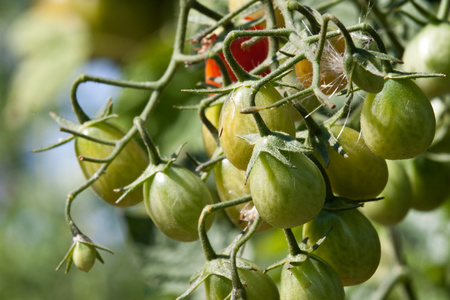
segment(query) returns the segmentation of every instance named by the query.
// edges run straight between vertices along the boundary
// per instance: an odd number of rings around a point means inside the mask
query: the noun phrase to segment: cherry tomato
[[[272,278],[267,273],[263,273],[263,269],[254,263],[243,259],[239,259],[244,262],[252,269],[240,268],[238,267],[239,278],[244,286],[246,291],[247,300],[258,300],[263,299],[272,300],[279,300],[279,294],[278,289]],[[231,280],[225,277],[217,275],[210,275],[205,281],[206,297],[208,300],[225,299],[229,296],[232,290],[232,285]]]
[[[380,196],[385,198],[384,199],[377,201],[365,203],[363,208],[360,210],[370,219],[381,224],[390,226],[399,223],[407,214],[411,206],[411,200],[413,197],[413,193],[412,186],[402,162],[400,161],[391,161],[387,161],[389,172],[389,178],[386,186]]]
[[[352,78],[352,82],[356,84],[359,88],[369,93],[379,93],[383,89],[384,85],[384,78],[380,76],[374,74],[368,71],[361,66],[357,64],[353,69]]]
[[[336,37],[327,41],[321,58],[320,67],[320,72],[319,87],[322,91],[324,93],[328,95],[338,92],[347,86],[347,81],[344,68],[343,67],[343,58],[345,51],[345,40],[341,37]],[[311,86],[313,77],[313,68],[312,64],[309,60],[305,59],[295,64],[295,71],[298,79],[304,88],[308,88]]]
[[[246,170],[249,161],[254,147],[236,135],[246,135],[254,133],[258,133],[258,131],[254,118],[251,114],[240,114],[241,109],[250,107],[249,101],[249,97],[252,91],[251,87],[243,85],[232,92],[222,108],[219,124],[221,130],[220,142],[224,153],[226,157],[233,165],[242,170]],[[284,105],[274,109],[261,111],[260,114],[270,130],[284,132],[293,137],[295,136],[295,125],[291,113],[291,106]],[[265,85],[257,93],[255,99],[256,106],[266,106],[274,103],[282,98],[278,91],[272,85]]]
[[[411,182],[413,195],[411,199],[411,207],[417,210],[424,211],[430,211],[440,206],[450,195],[450,185],[448,184],[450,179],[450,164],[434,161],[423,156],[418,157],[404,161],[406,171]]]
[[[348,156],[348,159],[329,148],[330,162],[326,172],[329,178],[332,189],[338,195],[351,199],[359,200],[373,198],[379,195],[386,185],[388,178],[388,170],[385,160],[377,156],[368,148],[359,132],[347,126],[335,126],[331,128],[332,132]]]
[[[177,165],[172,165],[171,167],[157,173],[148,179],[144,184],[144,201],[147,211],[155,224],[164,234],[175,240],[182,241],[193,241],[199,238],[197,229],[200,215],[204,207],[209,204],[213,204],[213,199],[208,189],[202,180],[189,170]],[[211,215],[206,221],[206,226],[208,230],[214,219]]]
[[[261,152],[256,161],[249,176],[250,188],[253,202],[262,219],[274,227],[285,228],[291,228],[299,226],[311,220],[319,213],[323,206],[325,199],[325,183],[321,173],[317,166],[308,158],[304,154],[297,152],[281,152],[296,168],[287,166],[266,152]]]
[[[430,99],[450,92],[450,25],[447,21],[440,23],[430,23],[423,27],[415,37],[409,41],[405,48],[403,59],[404,63],[403,68],[405,71],[412,72],[440,73],[447,75],[445,77],[423,78],[414,80],[417,84]]]
[[[217,190],[221,203],[249,195],[250,195],[249,183],[245,184],[245,171],[235,168],[226,158],[215,166],[214,172]],[[247,222],[241,221],[240,215],[243,210],[247,211],[253,208],[254,206],[252,202],[248,202],[240,205],[230,207],[225,209],[228,216],[235,225],[242,229],[243,229],[247,226]],[[262,220],[257,231],[263,231],[271,228],[271,226]]]
[[[72,258],[74,263],[77,268],[85,272],[88,272],[93,266],[95,262],[96,256],[96,252],[95,248],[91,245],[85,243],[79,242],[77,242],[75,246]]]
[[[303,237],[309,237],[308,242],[311,246],[324,236],[327,231],[332,227],[331,231],[321,245],[313,253],[320,257],[333,267],[339,275],[343,285],[347,286],[359,284],[369,279],[375,272],[379,264],[381,253],[380,241],[376,230],[368,219],[356,209],[351,210],[331,211],[323,210],[310,222],[303,226]]]
[[[280,300],[290,300],[295,299],[314,300],[318,299],[337,300],[341,300],[345,299],[345,291],[337,273],[330,265],[323,260],[313,254],[309,254],[306,260],[303,262],[289,266],[289,268],[285,267],[284,266],[281,274],[280,291]]]
[[[137,189],[129,194],[119,203],[115,203],[121,194],[120,192],[114,192],[114,189],[119,189],[129,184],[139,177],[148,165],[148,156],[135,140],[131,140],[115,159],[110,164],[103,175],[91,185],[94,192],[109,204],[120,207],[128,207],[140,203],[143,199],[142,190]],[[75,140],[75,152],[78,157],[83,156],[100,159],[108,157],[113,150],[114,146],[97,143],[83,138],[77,137]],[[82,132],[84,135],[100,139],[112,141],[116,141],[122,138],[124,134],[119,128],[112,124],[103,122],[95,124],[85,128]],[[88,180],[99,168],[100,164],[96,163],[79,160],[80,167],[84,175]]]
[[[424,152],[431,144],[435,135],[436,122],[434,112],[429,100],[416,84],[412,81],[408,79],[387,79],[383,89],[379,94],[368,94],[364,103],[361,115],[361,124],[362,134],[368,147],[377,155],[386,159],[404,159],[414,157]]]

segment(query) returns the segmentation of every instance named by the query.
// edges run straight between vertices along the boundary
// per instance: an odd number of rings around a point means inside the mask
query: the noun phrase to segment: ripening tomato
[[[288,152],[280,151],[290,162],[295,168],[286,165],[269,154],[265,152],[261,152],[256,160],[249,177],[250,187],[253,202],[262,219],[274,227],[285,228],[291,228],[299,226],[311,220],[319,213],[323,206],[326,192],[324,179],[318,167],[307,157],[303,153],[295,152]]]
[[[303,237],[309,237],[308,244],[311,246],[324,236],[327,231],[332,227],[331,231],[321,245],[313,253],[320,257],[333,267],[339,275],[343,285],[347,286],[359,284],[369,279],[377,269],[380,261],[381,253],[380,241],[376,230],[368,219],[356,209],[349,210],[329,211],[323,210],[310,222],[303,226]]]
[[[387,79],[383,89],[379,94],[368,94],[363,105],[361,116],[361,126],[362,134],[367,146],[377,155],[385,159],[403,159],[415,157],[424,152],[431,144],[433,140],[435,132],[436,124],[435,116],[430,101],[415,83],[409,79]]]
[[[140,203],[143,199],[142,190],[137,189],[129,194],[122,200],[118,203],[114,203],[121,196],[121,192],[114,192],[114,189],[119,189],[129,184],[139,177],[146,168],[148,164],[148,156],[135,140],[131,140],[115,159],[110,164],[103,175],[91,185],[93,191],[109,204],[120,207],[128,207]],[[83,156],[100,159],[108,157],[113,150],[114,146],[102,144],[79,137],[75,138],[75,152],[78,157]],[[122,138],[124,134],[117,126],[105,122],[101,123],[97,123],[83,129],[82,133],[87,136],[110,141],[116,141]],[[80,167],[84,175],[87,179],[93,176],[101,164],[79,160]]]
[[[174,164],[162,171],[158,172],[147,180],[144,184],[144,201],[147,211],[155,224],[164,234],[175,240],[182,241],[193,241],[199,239],[198,230],[198,222],[203,209],[206,205],[213,204],[213,199],[208,189],[203,181],[197,176],[186,168]],[[214,220],[213,216],[209,216],[205,223],[208,230]]]
[[[214,172],[217,190],[221,202],[225,202],[249,195],[250,195],[249,183],[245,184],[245,171],[236,168],[226,159],[224,159],[215,166]],[[249,202],[234,206],[225,209],[228,216],[235,225],[242,229],[247,226],[247,222],[241,221],[241,212],[244,210],[248,211],[254,207],[253,202]],[[262,220],[257,231],[263,231],[271,228],[271,226]]]
[[[279,294],[278,289],[272,278],[267,273],[263,273],[263,269],[254,263],[239,257],[238,259],[246,264],[250,269],[238,267],[238,273],[241,281],[245,288],[247,300],[258,300],[262,299],[273,300],[279,300]],[[232,284],[231,280],[225,277],[217,275],[211,275],[205,280],[206,298],[207,300],[226,299],[230,294],[232,290]]]
[[[250,107],[249,99],[253,88],[248,86],[243,85],[232,92],[224,104],[220,117],[219,126],[221,132],[220,141],[223,151],[226,157],[233,165],[242,170],[246,170],[249,161],[253,150],[253,146],[237,136],[258,133],[258,130],[254,118],[251,114],[240,114],[241,109]],[[295,138],[295,124],[291,114],[291,107],[288,103],[277,108],[261,111],[260,114],[269,129],[273,131],[278,131],[286,133]],[[254,100],[257,107],[266,106],[274,103],[282,99],[280,94],[272,85],[268,84],[260,88]]]
[[[412,159],[403,161],[406,171],[411,182],[413,195],[411,199],[411,207],[417,210],[424,211],[430,211],[440,206],[443,202],[449,198],[450,194],[450,167],[449,163],[440,162],[434,161],[423,156],[420,156]]]
[[[371,220],[384,225],[391,226],[400,222],[407,214],[411,206],[411,200],[413,197],[412,185],[407,174],[402,161],[392,160],[387,161],[389,173],[389,178],[386,187],[380,195],[383,199],[378,201],[368,202],[364,203],[364,207],[359,210],[366,215]]]
[[[430,99],[450,92],[450,24],[447,22],[440,23],[430,23],[424,26],[414,38],[406,45],[403,57],[404,64],[403,69],[408,72],[442,73],[447,77],[422,78],[414,80],[417,84]]]
[[[343,59],[345,52],[345,39],[342,37],[338,37],[327,40],[321,59],[320,66],[320,72],[319,87],[322,91],[324,93],[328,95],[338,92],[346,87],[347,81],[343,64]],[[298,79],[304,88],[308,88],[311,86],[313,77],[313,68],[312,64],[309,60],[305,59],[298,62],[295,66],[295,71]]]
[[[340,196],[351,199],[359,200],[373,198],[377,196],[383,191],[388,179],[388,170],[385,160],[377,156],[368,148],[359,132],[347,126],[334,126],[330,129],[348,156],[348,158],[346,158],[330,148],[329,150],[330,162],[326,170],[333,192]]]
[[[331,300],[345,300],[345,291],[337,273],[327,262],[312,254],[308,254],[308,256],[304,262],[294,263],[291,265],[283,267],[281,275],[280,290],[280,300],[291,300],[295,299],[310,300],[324,299]]]

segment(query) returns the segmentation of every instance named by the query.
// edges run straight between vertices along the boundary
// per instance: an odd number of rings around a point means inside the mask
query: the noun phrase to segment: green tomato
[[[221,130],[220,141],[224,154],[231,163],[241,170],[246,170],[249,161],[254,147],[236,135],[258,134],[258,130],[254,118],[251,114],[241,114],[240,110],[250,107],[249,97],[253,89],[248,86],[242,86],[233,91],[223,106],[219,122]],[[261,111],[260,114],[266,124],[270,130],[283,132],[288,134],[292,137],[295,137],[295,125],[291,113],[291,106],[284,105],[274,109]],[[266,106],[274,103],[282,99],[278,91],[271,85],[265,85],[257,92],[255,100],[256,106]]]
[[[321,245],[313,253],[326,261],[338,274],[344,286],[356,285],[366,281],[374,274],[379,265],[381,254],[381,250],[380,241],[376,230],[368,219],[356,209],[351,210],[331,211],[323,210],[310,222],[303,226],[303,237],[309,237],[308,244],[311,246],[324,236],[327,231],[332,227],[331,231]]]
[[[187,169],[177,165],[173,165],[163,171],[158,172],[144,183],[144,201],[147,211],[155,224],[162,233],[175,240],[188,242],[193,241],[198,239],[198,228],[199,218],[205,205],[213,204],[213,199],[208,189],[202,180],[192,172]],[[208,230],[214,220],[213,216],[209,216],[205,223]]]
[[[383,90],[377,94],[368,94],[364,103],[361,115],[361,128],[363,137],[368,147],[377,155],[386,159],[404,159],[414,157],[424,152],[431,144],[435,135],[436,122],[434,112],[429,100],[415,83],[408,79],[387,79]]]
[[[297,152],[288,152],[280,151],[291,163],[295,168],[287,166],[266,152],[262,152],[257,158],[249,176],[250,188],[253,202],[262,219],[274,227],[285,228],[291,228],[299,226],[313,219],[320,211],[324,205],[326,191],[324,179],[318,167],[308,158],[304,154]]]
[[[122,200],[118,203],[114,203],[121,196],[121,192],[114,192],[114,189],[119,189],[129,184],[139,177],[148,165],[148,156],[136,141],[132,139],[125,147],[115,159],[110,164],[103,175],[91,185],[94,192],[109,204],[120,207],[126,207],[138,204],[143,200],[142,190],[137,189],[129,194]],[[114,146],[102,144],[79,137],[75,138],[75,152],[78,157],[83,156],[100,159],[108,157],[113,150]],[[83,129],[82,133],[87,136],[105,140],[116,141],[122,138],[124,134],[119,128],[112,124],[103,122],[92,125]],[[86,179],[91,178],[101,165],[96,163],[79,160],[79,164]]]
[[[358,65],[353,69],[352,80],[359,88],[369,93],[379,93],[383,89],[384,85],[384,78],[376,75],[366,70],[362,66]]]
[[[95,262],[96,256],[96,251],[94,247],[94,246],[81,242],[77,242],[73,251],[73,257],[72,255],[73,261],[74,263],[77,268],[85,272],[88,272],[93,266]]]
[[[216,185],[220,201],[225,202],[249,195],[250,195],[250,190],[249,183],[245,184],[245,171],[239,170],[226,159],[224,159],[215,166],[214,171]],[[249,210],[254,207],[253,202],[250,202],[226,208],[225,210],[228,216],[233,223],[240,228],[243,229],[247,226],[247,222],[241,221],[240,215],[243,210]],[[271,228],[271,226],[262,220],[257,230],[260,232]]]
[[[245,262],[245,264],[250,265],[251,269],[238,268],[239,277],[246,291],[247,300],[258,300],[263,299],[272,300],[279,300],[279,294],[278,289],[272,278],[267,273],[263,273],[263,269],[254,263],[243,259],[239,259]],[[232,290],[232,284],[231,280],[225,277],[217,275],[211,275],[205,280],[206,298],[208,300],[213,300],[226,299]]]
[[[430,99],[450,92],[450,25],[447,21],[440,23],[430,23],[423,27],[417,35],[406,45],[403,57],[404,64],[403,69],[409,72],[441,73],[446,75],[446,77],[420,78],[415,80],[417,84]]]
[[[388,178],[388,170],[385,160],[375,155],[366,145],[360,133],[349,127],[335,126],[330,129],[348,156],[348,159],[331,149],[329,149],[330,161],[328,168],[326,170],[333,192],[340,196],[356,200],[373,198],[379,195],[383,190],[386,185]]]
[[[295,299],[310,300],[322,299],[333,300],[341,300],[345,299],[345,294],[343,286],[336,271],[326,262],[315,255],[309,254],[305,261],[298,264],[292,265],[287,268],[286,266],[282,268],[280,287],[280,300],[291,300]]]
[[[411,207],[417,210],[424,211],[430,211],[440,206],[450,195],[450,164],[439,162],[420,156],[413,159],[404,161],[406,171],[411,182],[413,194],[411,201]]]
[[[413,195],[412,185],[407,174],[402,161],[387,161],[389,172],[389,178],[386,186],[380,196],[385,198],[381,200],[372,202],[366,202],[361,210],[369,219],[383,225],[391,226],[401,222],[407,214],[410,208]]]

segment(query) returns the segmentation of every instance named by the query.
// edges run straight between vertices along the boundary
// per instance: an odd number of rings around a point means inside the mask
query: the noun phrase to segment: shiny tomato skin
[[[237,258],[253,269],[239,268],[238,266],[238,272],[241,282],[244,286],[246,291],[247,300],[257,300],[261,299],[274,300],[279,300],[279,294],[278,289],[272,278],[267,273],[263,273],[263,268],[252,262],[241,258]],[[232,287],[231,280],[225,277],[217,275],[211,275],[205,280],[206,298],[208,300],[225,299],[231,293]]]
[[[416,83],[430,99],[450,92],[450,25],[447,21],[440,23],[430,23],[424,26],[415,37],[411,39],[405,47],[405,51],[403,55],[403,69],[408,72],[442,73],[447,77],[421,78],[415,80]]]
[[[274,227],[285,228],[291,228],[299,226],[311,220],[319,213],[323,206],[325,199],[325,183],[322,174],[316,165],[302,153],[294,152],[281,152],[296,168],[285,165],[266,152],[262,152],[257,158],[249,177],[250,189],[254,204],[262,219]]]
[[[306,260],[298,265],[293,265],[290,269],[284,267],[281,274],[280,293],[280,300],[291,300],[295,299],[310,300],[322,299],[333,300],[345,300],[345,292],[338,275],[334,269],[326,262],[313,254],[309,254]]]
[[[409,179],[402,161],[392,160],[387,161],[389,173],[389,178],[386,187],[380,195],[383,199],[378,201],[366,202],[360,211],[371,220],[383,225],[390,226],[395,225],[405,218],[411,207],[411,200],[413,197],[413,193],[411,181]]]
[[[225,202],[249,195],[250,195],[250,183],[245,184],[245,171],[236,168],[226,159],[224,159],[215,166],[214,173],[219,198],[221,202]],[[243,229],[247,226],[247,222],[241,221],[240,217],[242,210],[249,210],[254,207],[253,202],[250,202],[226,208],[226,213],[232,222],[239,228]],[[258,228],[258,232],[264,231],[273,227],[262,220]]]
[[[356,208],[351,210],[333,211],[322,210],[313,220],[303,226],[303,237],[309,237],[308,244],[311,246],[324,236],[325,233],[332,227],[331,231],[320,246],[320,247],[313,252],[332,266],[334,270],[338,273],[342,283],[345,286],[357,285],[366,281],[373,275],[378,267],[381,255],[381,249],[379,237],[377,232],[369,220],[360,212]]]
[[[417,156],[425,151],[431,144],[434,138],[436,123],[434,112],[429,100],[415,83],[409,79],[387,79],[383,89],[379,94],[368,94],[363,105],[361,116],[361,128],[363,137],[368,147],[377,155],[385,159],[405,159]]]
[[[341,37],[331,38],[326,44],[321,58],[320,67],[321,65],[320,72],[319,87],[325,94],[330,95],[338,92],[346,87],[347,83],[345,72],[343,68],[343,58],[345,51],[345,40]],[[313,68],[312,64],[307,58],[297,63],[294,68],[298,79],[300,83],[304,88],[308,88],[311,86],[313,77]]]
[[[258,133],[258,131],[254,118],[251,114],[240,114],[241,109],[250,107],[249,99],[252,89],[248,86],[241,86],[232,92],[224,104],[220,117],[219,125],[220,131],[220,142],[224,153],[226,157],[233,165],[242,170],[246,170],[249,161],[253,150],[253,146],[236,135],[245,135]],[[278,131],[286,133],[292,137],[295,137],[295,124],[291,112],[291,106],[283,105],[277,108],[261,111],[260,114],[269,129],[273,131]],[[282,98],[279,92],[272,86],[268,84],[260,88],[255,98],[256,106],[266,106],[274,103]]]
[[[198,222],[203,209],[206,205],[213,204],[213,199],[208,189],[202,180],[189,170],[180,166],[174,164],[164,171],[158,172],[144,183],[144,202],[148,213],[155,224],[162,233],[175,240],[186,242],[193,241],[198,239]],[[207,230],[211,226],[214,217],[210,215],[206,221]]]
[[[346,158],[332,149],[329,149],[330,161],[328,168],[326,170],[333,192],[340,196],[356,200],[375,198],[381,193],[386,185],[388,178],[388,170],[385,160],[377,156],[368,148],[359,132],[347,126],[334,126],[330,129],[348,156],[348,158]]]
[[[137,189],[129,194],[119,203],[115,203],[122,193],[113,191],[129,184],[139,177],[146,168],[148,164],[148,157],[145,152],[135,140],[131,140],[108,167],[103,175],[91,185],[92,188],[97,195],[109,204],[119,207],[126,207],[138,204],[143,200],[142,189]],[[113,150],[114,146],[97,143],[80,137],[75,138],[75,152],[77,156],[85,156],[99,159],[108,157]],[[122,138],[124,134],[121,129],[112,124],[103,122],[92,125],[83,129],[82,132],[85,135],[105,140],[116,141]],[[101,164],[79,160],[79,164],[86,179],[90,178],[99,168]]]

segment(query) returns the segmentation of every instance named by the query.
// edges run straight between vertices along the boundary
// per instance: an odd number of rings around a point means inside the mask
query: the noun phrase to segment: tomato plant
[[[436,123],[434,112],[429,100],[416,84],[412,81],[408,79],[387,79],[383,89],[379,94],[368,94],[364,102],[361,117],[361,128],[363,137],[368,147],[377,155],[386,159],[404,159],[414,157],[424,152],[431,144],[434,138]]]
[[[242,170],[246,169],[252,153],[253,147],[249,143],[238,137],[249,134],[258,132],[257,126],[252,115],[242,114],[239,112],[243,109],[250,107],[250,96],[253,90],[249,87],[245,85],[249,83],[242,83],[242,85],[231,93],[229,97],[224,104],[220,117],[219,126],[220,130],[220,142],[224,153],[226,157],[233,165]],[[295,136],[295,125],[290,112],[290,106],[284,105],[269,111],[267,110],[261,112],[262,117],[270,130],[285,132],[291,136]],[[256,106],[269,106],[282,98],[278,91],[272,85],[264,85],[258,92],[255,97],[255,102]]]
[[[118,203],[116,202],[121,194],[113,190],[122,188],[130,183],[141,174],[148,164],[148,157],[138,143],[134,140],[127,144],[120,154],[110,165],[107,172],[104,174],[91,186],[95,193],[108,203],[115,206],[124,207],[135,205],[139,203],[143,200],[143,195],[141,190],[137,190],[127,196]],[[99,163],[87,161],[81,157],[101,159],[107,158],[113,150],[115,146],[103,144],[80,137],[75,139],[75,152],[79,160],[79,164],[84,175],[87,179],[94,175],[97,171],[100,165]],[[124,134],[118,127],[109,123],[97,123],[83,129],[82,132],[85,136],[106,140],[114,142],[122,138]]]

